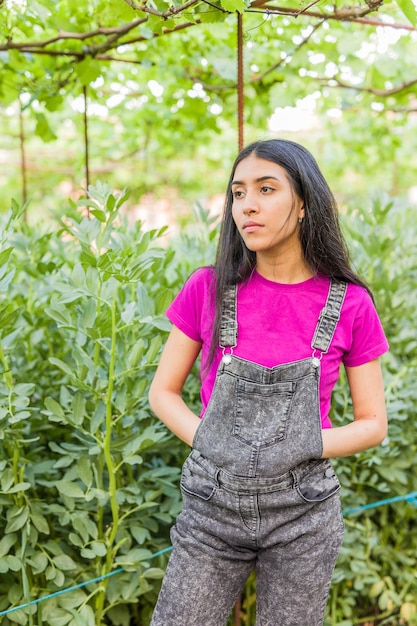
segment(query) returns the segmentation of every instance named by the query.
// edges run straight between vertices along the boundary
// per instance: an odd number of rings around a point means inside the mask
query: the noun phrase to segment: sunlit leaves
[[[415,2],[412,0],[396,0],[398,5],[404,14],[413,26],[417,26],[417,10]]]

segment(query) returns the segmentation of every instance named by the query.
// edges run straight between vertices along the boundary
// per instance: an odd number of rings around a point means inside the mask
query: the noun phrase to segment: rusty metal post
[[[238,107],[238,148],[240,152],[244,145],[244,83],[243,60],[243,15],[239,11],[237,14],[237,85]]]

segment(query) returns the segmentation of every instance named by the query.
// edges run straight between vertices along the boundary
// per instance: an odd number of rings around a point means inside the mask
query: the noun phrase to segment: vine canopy
[[[224,44],[229,45],[232,60],[235,39],[224,32],[233,31],[236,13],[242,14],[250,20],[256,17],[257,23],[270,16],[283,16],[294,31],[303,32],[307,23],[313,31],[329,24],[349,25],[350,36],[362,25],[377,25],[412,30],[417,26],[417,12],[413,0],[398,0],[394,3],[387,3],[382,0],[357,0],[353,3],[298,0],[221,0],[125,0],[57,0],[52,4],[47,0],[0,0],[0,84],[2,104],[13,101],[20,92],[27,91],[34,97],[48,101],[48,109],[53,109],[61,95],[73,86],[75,80],[87,86],[105,71],[110,62],[116,61],[161,71],[167,66],[173,67],[179,63],[186,75],[187,62],[175,37],[176,33],[193,30],[194,44],[212,54],[218,53],[216,74],[227,76],[227,59],[223,55]],[[276,34],[265,32],[265,43],[270,52],[274,51]],[[189,67],[193,66],[194,49],[188,55]],[[197,80],[199,76],[191,75],[191,79]],[[283,33],[280,44],[286,41]]]
[[[338,127],[333,152],[348,144],[352,169],[371,173],[376,186],[385,184],[394,190],[411,185],[415,175],[408,157],[416,151],[412,142],[416,104],[417,66],[417,12],[413,0],[251,0],[59,0],[0,0],[0,108],[2,112],[3,161],[10,171],[5,197],[16,188],[20,156],[9,158],[22,137],[49,142],[70,140],[63,150],[57,146],[45,169],[55,177],[39,176],[42,156],[37,143],[20,162],[24,186],[44,204],[47,191],[70,177],[75,187],[80,185],[79,172],[90,166],[98,176],[119,167],[116,186],[129,186],[134,177],[139,177],[137,197],[153,185],[152,171],[158,170],[159,181],[186,189],[189,181],[195,195],[209,160],[213,165],[235,156],[236,119],[243,120],[249,140],[269,130],[269,121],[277,108],[294,107],[305,98],[314,98],[315,113],[330,116],[334,111],[349,118],[344,128]],[[91,119],[89,153],[82,141],[81,115],[88,110]],[[401,142],[402,153],[396,161],[396,173],[389,166]],[[213,146],[212,135],[222,136],[222,146]],[[194,167],[199,156],[205,160],[200,172]],[[182,149],[182,163],[174,162],[180,145]],[[331,154],[332,167],[343,158]],[[370,149],[370,144],[378,145],[378,154]],[[68,131],[68,121],[78,128]],[[363,140],[365,131],[369,139],[367,146]],[[218,193],[213,183],[209,193]]]

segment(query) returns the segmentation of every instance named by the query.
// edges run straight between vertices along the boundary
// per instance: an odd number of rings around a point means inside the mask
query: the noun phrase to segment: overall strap
[[[237,284],[235,285],[230,285],[226,290],[223,298],[219,345],[223,349],[227,347],[235,347],[237,344]]]
[[[327,352],[329,348],[334,335],[335,330],[340,317],[341,308],[346,294],[347,287],[347,283],[338,281],[332,279],[331,282],[325,307],[321,311],[311,345],[314,351],[318,351],[323,354]]]

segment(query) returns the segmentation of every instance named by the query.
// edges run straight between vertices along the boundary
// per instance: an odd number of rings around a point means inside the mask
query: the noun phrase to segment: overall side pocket
[[[322,459],[310,463],[309,468],[300,475],[297,474],[297,470],[293,470],[296,478],[296,489],[301,498],[306,502],[319,502],[323,501],[339,492],[341,487],[339,480],[335,472],[329,459]]]
[[[188,457],[183,465],[180,486],[183,491],[206,501],[210,500],[218,487],[214,477],[195,459],[192,452]]]

